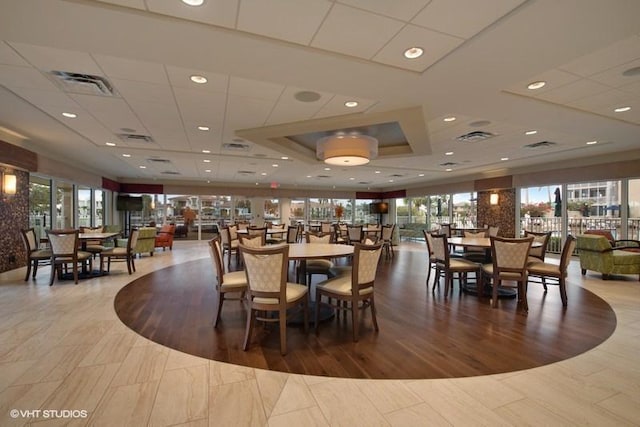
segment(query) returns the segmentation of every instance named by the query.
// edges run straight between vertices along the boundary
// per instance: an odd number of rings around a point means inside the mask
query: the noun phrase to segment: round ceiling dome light
[[[614,112],[620,113],[621,112],[626,112],[631,110],[631,107],[629,106],[625,106],[623,107],[619,107],[614,109]]]
[[[294,94],[294,98],[301,102],[314,102],[318,101],[321,97],[319,93],[311,91],[300,91]]]
[[[545,86],[547,82],[543,81],[536,81],[529,84],[528,84],[527,88],[530,90],[536,90],[541,88]]]
[[[456,117],[452,116],[448,116],[443,119],[444,122],[452,122],[456,120]]]
[[[408,59],[416,59],[420,57],[424,54],[424,50],[420,47],[413,47],[406,49],[404,52],[404,56]]]
[[[198,75],[193,75],[189,77],[191,81],[198,84],[203,84],[208,82],[206,81],[208,81],[206,77]]]
[[[189,6],[201,6],[204,2],[204,0],[182,0],[183,3]]]
[[[353,108],[358,106],[360,104],[356,101],[348,101],[344,103],[345,106],[349,108]]]

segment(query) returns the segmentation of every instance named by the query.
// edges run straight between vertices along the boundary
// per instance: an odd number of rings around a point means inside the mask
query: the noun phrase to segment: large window
[[[51,222],[51,180],[30,175],[29,206],[29,226],[34,228],[38,239],[45,237],[45,229],[50,228]]]
[[[69,229],[74,227],[74,202],[73,185],[63,181],[56,181],[56,192],[55,221],[51,228],[60,229]]]
[[[627,239],[640,240],[640,179],[631,179],[628,183],[628,218]]]
[[[278,199],[266,199],[264,203],[264,211],[263,216],[265,221],[269,221],[277,223],[281,222],[280,221],[280,207]]]
[[[482,226],[481,224],[477,224],[477,214],[476,193],[472,192],[473,193],[461,193],[452,195],[453,219],[453,223],[458,228],[474,228]]]
[[[92,199],[92,189],[85,187],[78,187],[77,194],[77,227],[91,227],[91,217],[93,208]]]

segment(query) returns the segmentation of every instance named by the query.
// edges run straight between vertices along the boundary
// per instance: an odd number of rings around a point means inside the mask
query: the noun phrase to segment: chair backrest
[[[277,298],[283,303],[286,302],[286,291],[289,245],[279,245],[269,246],[262,248],[251,248],[240,244],[239,248],[244,261],[246,274],[250,296]]]
[[[447,237],[451,237],[451,224],[441,224],[438,234],[443,234],[447,236]]]
[[[361,225],[349,225],[348,224],[347,229],[348,236],[350,243],[358,243],[362,241],[363,235],[363,226]]]
[[[238,239],[238,235],[239,225],[233,224],[231,225],[229,225],[228,230],[229,230],[230,240],[236,240]],[[243,228],[246,229],[246,227]]]
[[[530,256],[544,260],[546,253],[547,247],[551,236],[551,232],[534,232],[525,230],[525,236],[533,236],[533,242],[539,243],[542,245],[540,246],[530,248],[529,254]]]
[[[267,228],[265,227],[250,227],[246,230],[249,236],[253,236],[264,235],[266,239]]]
[[[484,238],[488,237],[488,230],[481,230],[477,231],[463,230],[463,235],[464,237],[473,238]]]
[[[251,233],[247,234],[239,234],[239,243],[249,247],[262,247],[266,245],[266,233],[267,232],[253,235]]]
[[[23,241],[24,246],[27,253],[28,254],[38,249],[38,245],[34,227],[33,228],[25,229],[21,230],[21,234]]]
[[[311,244],[322,243],[332,243],[332,235],[331,233],[315,232],[308,231],[306,234],[306,242]]]
[[[567,274],[567,269],[572,255],[576,247],[577,241],[575,237],[571,235],[567,235],[566,241],[565,241],[561,255],[560,268],[560,272],[565,275]]]
[[[298,239],[298,227],[297,225],[295,226],[289,226],[287,229],[287,237],[286,241],[290,244],[297,243]]]
[[[426,230],[422,229],[423,233],[427,247],[430,258],[434,253],[433,250],[433,241],[432,234]]]
[[[359,294],[359,290],[373,286],[382,249],[382,243],[371,245],[356,243],[354,246],[354,252],[352,274],[352,293],[354,296]]]
[[[489,231],[489,237],[496,237],[498,236],[499,228],[500,227],[496,226],[490,227],[492,226],[488,227]]]
[[[524,277],[526,274],[526,266],[531,245],[533,240],[533,236],[522,238],[513,238],[491,237],[491,247],[493,262],[494,275],[502,273],[519,273]]]
[[[332,231],[332,224],[328,222],[322,222],[321,224],[320,231],[323,233],[331,233]]]
[[[273,230],[285,230],[285,224],[274,224],[270,227],[266,227],[269,228],[271,228]],[[281,239],[284,237],[284,233],[272,233],[271,236],[274,239]]]
[[[128,253],[132,253],[134,248],[135,248],[139,238],[140,230],[136,228],[131,228],[127,242],[127,251]]]
[[[52,254],[56,256],[77,257],[79,238],[79,230],[47,230],[47,236],[50,243]]]
[[[240,230],[245,230],[250,227],[250,223],[246,222],[239,222],[237,223],[229,226],[231,227],[235,227],[235,231]]]
[[[446,234],[431,234],[430,237],[431,250],[433,251],[433,257],[435,258],[436,262],[442,264],[447,268],[449,264],[449,256],[448,239]],[[429,239],[427,242],[429,243]]]
[[[386,242],[391,241],[393,235],[394,227],[395,229],[395,224],[388,224],[383,226],[382,231],[382,240]]]
[[[217,280],[219,285],[222,285],[225,271],[222,256],[221,240],[220,236],[217,236],[208,242],[209,250],[210,257],[214,264],[216,270],[216,274]]]

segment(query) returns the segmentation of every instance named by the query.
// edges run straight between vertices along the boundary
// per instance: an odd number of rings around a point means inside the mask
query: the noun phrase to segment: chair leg
[[[376,310],[374,298],[373,294],[372,293],[370,300],[370,306],[372,318],[373,326],[374,324],[374,329],[375,331],[379,331],[376,314],[377,310]]]
[[[316,288],[316,292],[315,301],[316,301],[314,309],[314,326],[316,335],[320,334],[319,333],[319,314],[321,299],[321,295],[319,289]],[[339,312],[341,310],[337,310],[339,314]]]
[[[286,308],[281,307],[279,311],[279,321],[280,339],[281,355],[285,356],[287,352],[286,331],[286,323],[287,319],[286,312]]]
[[[304,326],[303,324],[305,334],[308,334],[308,329],[309,329],[308,325],[309,317],[309,301],[308,296],[307,294],[303,301],[303,307],[304,313],[303,311],[304,317]]]
[[[523,311],[528,312],[527,290],[527,282],[526,280],[524,281],[518,282],[518,298],[523,310]]]
[[[127,255],[126,259],[127,267],[129,275],[133,274],[132,273],[132,269],[133,259],[131,256]]]
[[[359,333],[359,329],[358,310],[359,310],[357,302],[352,300],[351,303],[352,320],[353,334],[353,341],[356,342],[358,341]]]
[[[566,283],[565,278],[561,277],[559,280],[559,288],[563,307],[567,307],[567,300]]]
[[[73,271],[74,283],[77,284],[78,284],[78,264],[74,262],[73,265]]]
[[[218,290],[217,294],[218,300],[218,304],[216,304],[214,315],[214,320],[213,327],[216,328],[221,316],[221,311],[224,299],[224,294]]]
[[[430,280],[432,265],[431,267],[431,263],[428,259],[427,269],[427,273],[426,284],[428,290],[429,284],[429,280]]]
[[[254,325],[256,312],[253,308],[250,308],[250,312],[248,313],[247,320],[245,336],[245,338],[243,346],[243,350],[245,351],[249,348],[249,343]]]
[[[27,270],[24,281],[28,281],[29,277],[31,273],[32,265],[32,263],[37,262],[37,261],[28,260],[27,266]],[[35,269],[34,271],[34,277],[35,275]]]
[[[498,293],[498,287],[500,283],[498,279],[494,277],[493,281],[492,298],[492,304],[493,308],[497,308],[498,304],[498,297],[497,299]]]
[[[55,276],[57,272],[57,267],[55,263],[55,262],[52,261],[51,264],[51,270],[49,286],[52,286],[54,281]]]
[[[39,261],[34,261],[33,266],[33,273],[32,278],[35,279],[36,277],[37,272],[39,264]]]
[[[547,292],[548,288],[547,290],[546,280],[545,277],[542,277],[541,279],[543,287],[545,292]]]

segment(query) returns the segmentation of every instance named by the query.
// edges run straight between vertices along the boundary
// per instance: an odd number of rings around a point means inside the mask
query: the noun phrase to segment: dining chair
[[[537,278],[543,286],[545,294],[547,291],[547,284],[558,285],[563,306],[567,307],[567,300],[566,283],[567,271],[571,256],[576,246],[576,238],[571,235],[568,235],[564,244],[559,264],[551,263],[540,261],[528,262],[527,267],[528,275],[530,283],[537,283],[530,278]]]
[[[495,309],[498,305],[498,287],[504,286],[503,281],[516,282],[518,303],[524,311],[528,311],[528,306],[526,294],[527,286],[527,263],[529,251],[533,240],[533,236],[522,238],[513,238],[491,237],[491,245],[492,263],[483,265],[482,270],[483,279],[481,281],[481,288],[484,288],[490,281],[492,285],[492,305]],[[480,292],[485,289],[479,289]]]
[[[347,225],[348,244],[352,245],[356,243],[361,243],[363,239],[363,226],[361,225]]]
[[[476,262],[486,262],[488,259],[488,255],[486,249],[481,247],[476,247],[471,246],[463,248],[462,257],[469,260]],[[463,237],[468,238],[484,238],[488,237],[488,229],[482,229],[474,231],[468,230],[463,230]]]
[[[375,331],[379,330],[377,321],[374,294],[374,284],[379,260],[382,250],[382,243],[367,245],[355,242],[352,266],[350,273],[340,275],[317,284],[315,298],[315,321],[316,335],[319,331],[319,324],[320,304],[323,296],[328,297],[328,303],[337,311],[351,311],[353,335],[353,341],[357,342],[359,338],[359,309],[371,308],[372,321]]]
[[[220,236],[217,236],[208,242],[210,258],[213,261],[216,273],[216,282],[215,289],[217,298],[217,302],[214,313],[213,327],[216,328],[221,316],[222,307],[225,300],[237,300],[244,301],[247,288],[247,279],[245,271],[226,272],[224,266],[224,262],[222,254],[222,245]],[[227,297],[231,293],[236,294],[240,293],[239,297]]]
[[[376,237],[377,239],[381,239],[382,237],[382,227],[380,224],[376,223],[371,223],[366,225],[367,230],[366,235],[372,237]]]
[[[230,266],[231,262],[231,256],[234,252],[236,256],[236,265],[239,261],[239,256],[238,243],[239,245],[238,235],[237,231],[238,229],[236,225],[231,225],[226,227],[221,227],[220,232],[223,252],[222,253],[224,259],[225,252],[228,257],[228,261],[227,265]]]
[[[331,260],[322,258],[306,259],[306,274],[305,283],[311,286],[312,275],[325,275],[328,279],[334,275],[330,270],[334,267],[334,263]],[[321,232],[316,232],[308,231],[305,236],[307,244],[320,244],[322,243],[327,244],[332,243],[332,234],[330,233],[326,234]]]
[[[28,280],[33,268],[33,280],[36,276],[38,267],[47,263],[50,262],[52,254],[51,250],[47,249],[39,249],[38,240],[34,228],[30,228],[21,230],[21,235],[27,256],[27,269],[24,281]]]
[[[346,226],[342,227],[342,225],[338,223],[334,224],[333,225],[334,241],[335,243],[340,244],[347,244],[348,242],[348,236],[346,228]]]
[[[332,224],[329,222],[321,222],[320,227],[320,232],[327,234],[328,233],[330,234],[332,231]]]
[[[540,243],[541,245],[536,247],[532,246],[529,252],[529,257],[528,262],[544,262],[548,245],[552,232],[537,232],[529,231],[525,230],[525,237],[533,236],[533,243]]]
[[[426,285],[428,290],[430,277],[431,275],[431,271],[436,269],[436,259],[434,255],[433,249],[433,245],[432,234],[426,230],[422,229],[425,238],[425,242],[427,246],[428,255],[427,260],[427,272]],[[434,280],[434,290],[436,283],[439,279]]]
[[[112,259],[117,259],[124,260],[127,265],[128,273],[131,274],[136,271],[134,262],[136,255],[134,250],[139,238],[140,229],[132,228],[130,231],[129,236],[127,240],[126,247],[115,247],[106,249],[100,252],[100,272],[103,272],[104,259],[107,258],[107,271],[110,271],[110,267]]]
[[[239,244],[242,244],[246,246],[253,247],[262,247],[267,244],[266,235],[266,229],[263,229],[264,232],[260,231],[257,233],[252,233],[250,229],[248,234],[238,234],[238,240]]]
[[[432,292],[434,291],[436,286],[439,282],[441,275],[445,280],[445,298],[447,297],[450,289],[453,293],[453,282],[454,274],[457,274],[458,280],[460,284],[460,292],[468,282],[468,273],[475,273],[477,286],[480,282],[481,274],[480,275],[481,265],[477,263],[461,258],[457,258],[451,257],[448,241],[446,234],[431,235],[431,241],[435,263],[435,277]]]
[[[239,249],[244,261],[248,288],[247,295],[249,312],[247,319],[243,349],[247,351],[256,320],[267,322],[279,322],[281,355],[285,355],[287,351],[286,330],[288,316],[294,314],[294,308],[300,308],[304,315],[304,332],[308,333],[308,288],[304,285],[287,282],[289,245],[283,245],[267,246],[263,248],[251,248],[240,244]],[[278,313],[277,317],[271,317],[260,312]]]
[[[51,248],[51,273],[49,285],[53,285],[54,279],[57,273],[59,280],[62,275],[62,267],[71,264],[73,271],[74,284],[78,284],[78,268],[79,264],[84,266],[88,263],[91,269],[91,262],[93,254],[79,250],[79,230],[47,230],[46,232]]]
[[[84,251],[89,252],[93,254],[94,258],[101,252],[107,248],[105,247],[100,239],[87,239],[82,246]],[[102,225],[97,227],[80,227],[80,233],[87,234],[95,234],[104,232]]]
[[[381,237],[385,253],[387,258],[391,258],[394,256],[393,241],[392,242],[395,224],[387,224],[382,227]]]
[[[287,239],[285,235],[285,224],[274,224],[270,227],[272,230],[281,230],[284,232],[280,233],[272,232],[270,236],[267,237],[266,242],[268,244],[274,244],[287,243]]]

